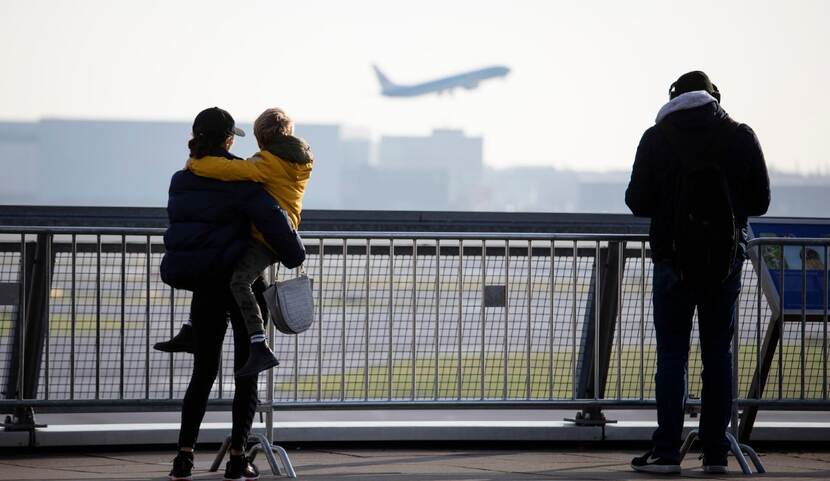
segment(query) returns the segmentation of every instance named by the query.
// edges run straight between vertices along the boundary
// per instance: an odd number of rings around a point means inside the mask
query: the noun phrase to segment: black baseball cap
[[[682,75],[672,84],[669,91],[671,99],[685,93],[704,90],[720,101],[720,94],[716,85],[712,83],[707,74],[701,71],[693,71]]]
[[[245,132],[235,126],[235,122],[232,116],[226,111],[218,107],[211,107],[200,112],[194,120],[192,129],[195,136],[201,133],[210,135],[211,134],[219,136],[233,134],[244,138]]]

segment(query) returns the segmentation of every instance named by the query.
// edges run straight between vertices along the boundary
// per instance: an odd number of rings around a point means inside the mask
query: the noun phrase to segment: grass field
[[[410,359],[395,360],[391,365],[370,365],[367,371],[366,367],[345,369],[344,373],[322,374],[319,378],[315,375],[298,375],[296,389],[300,396],[318,396],[323,399],[454,399],[571,399],[573,395],[572,352],[542,353],[531,353],[528,361],[527,353],[513,352],[507,356],[507,378],[503,355],[487,354],[484,358],[484,376],[481,370],[482,361],[480,356],[439,356],[437,366],[433,357],[416,360],[414,366]],[[621,370],[618,366],[616,350],[612,353],[605,391],[605,399],[636,399],[643,398],[653,398],[656,354],[652,345],[643,352],[643,371],[640,370],[640,353],[638,348],[623,348]],[[821,346],[812,345],[805,349],[805,399],[821,399],[823,378]],[[783,398],[800,398],[800,345],[788,344],[784,348]],[[739,372],[739,396],[745,396],[754,373],[756,351],[753,346],[745,346],[742,350],[741,368]],[[699,375],[701,365],[698,353],[694,349],[690,355],[690,395],[699,396],[701,383]],[[778,397],[777,362],[773,362],[764,398]],[[287,395],[295,390],[293,380],[277,383],[276,389]]]

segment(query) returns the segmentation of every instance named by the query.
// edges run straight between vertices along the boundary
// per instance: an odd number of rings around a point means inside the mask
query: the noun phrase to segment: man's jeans
[[[657,352],[656,396],[658,416],[658,427],[652,437],[655,446],[654,455],[678,461],[685,413],[688,357],[693,315],[697,306],[701,357],[703,362],[700,426],[699,432],[705,458],[715,461],[724,459],[729,447],[725,434],[730,419],[733,398],[732,387],[732,362],[731,343],[734,330],[735,307],[741,284],[741,261],[734,272],[723,284],[705,288],[694,288],[681,280],[670,261],[655,261],[653,275],[653,299]]]

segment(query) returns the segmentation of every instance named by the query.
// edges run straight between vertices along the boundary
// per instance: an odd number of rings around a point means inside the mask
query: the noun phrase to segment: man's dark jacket
[[[289,268],[298,267],[305,259],[305,251],[301,239],[291,225],[285,213],[260,184],[249,182],[229,182],[200,177],[186,170],[175,172],[171,180],[167,210],[170,224],[164,236],[166,252],[160,267],[162,280],[174,288],[194,290],[207,285],[227,282],[236,263],[245,251],[250,241],[251,222],[252,222],[277,254],[281,263]]]
[[[669,122],[675,126],[680,135],[671,146],[662,130],[656,125],[645,131],[638,147],[630,182],[626,192],[626,203],[634,215],[651,218],[650,231],[650,242],[653,260],[673,259],[673,229],[674,219],[673,208],[678,185],[676,176],[679,161],[675,145],[683,145],[690,149],[705,149],[713,131],[728,115],[715,101],[692,109],[675,111],[660,121]],[[727,142],[726,156],[722,156],[721,165],[728,184],[737,226],[742,229],[745,250],[747,217],[766,214],[770,201],[770,190],[767,169],[757,137],[749,126],[741,124]]]

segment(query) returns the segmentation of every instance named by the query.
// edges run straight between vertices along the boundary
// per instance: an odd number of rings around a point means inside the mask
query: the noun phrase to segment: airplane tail
[[[388,79],[384,73],[376,65],[372,65],[375,72],[381,87],[383,91],[396,87],[396,85]]]

